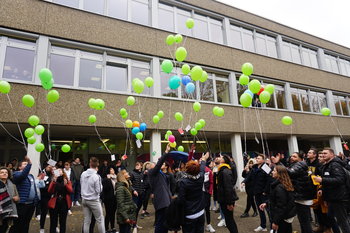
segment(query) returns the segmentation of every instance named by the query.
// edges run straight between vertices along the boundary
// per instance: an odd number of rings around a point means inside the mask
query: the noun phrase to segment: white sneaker
[[[56,233],[59,233],[60,231],[59,227],[56,227]]]
[[[217,210],[217,207],[213,206],[215,207],[211,207],[213,208],[210,210],[215,211]]]
[[[271,228],[270,233],[274,233],[274,230],[272,229]]]
[[[70,210],[68,210],[68,215],[72,215],[72,211]]]
[[[45,233],[45,229],[40,229],[40,232],[38,233]]]
[[[79,202],[77,200],[75,203],[76,206],[81,206]]]
[[[265,228],[263,228],[260,226],[255,229],[254,230],[255,232],[259,232],[262,231],[266,232],[268,230]]]
[[[38,215],[37,215],[35,219],[38,221],[40,221],[40,217],[42,216]]]
[[[221,214],[216,218],[219,220],[223,219],[222,218]]]
[[[209,224],[206,226],[206,231],[213,233],[215,232],[215,229],[211,226],[213,225]]]
[[[50,218],[50,215],[48,214],[47,213],[46,218]]]
[[[220,227],[226,226],[225,219],[224,219],[220,220],[220,221],[217,226]]]
[[[73,207],[74,206],[74,202],[73,200],[71,206]]]

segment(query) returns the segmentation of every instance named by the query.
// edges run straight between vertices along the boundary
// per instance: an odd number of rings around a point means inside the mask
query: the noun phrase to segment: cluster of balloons
[[[136,93],[141,94],[144,90],[145,85],[149,88],[151,88],[154,84],[154,79],[151,77],[147,77],[144,81],[144,82],[138,78],[134,78],[132,81],[132,85],[133,89]]]
[[[206,123],[204,119],[201,119],[197,121],[194,126],[194,129],[197,131],[201,130],[204,126],[205,128]],[[191,133],[192,135],[192,130]],[[195,133],[194,135],[196,135]]]
[[[145,132],[147,128],[147,124],[145,123],[141,123],[141,124],[137,121],[132,121],[129,119],[125,121],[125,125],[127,128],[131,128],[132,135],[133,134],[134,134],[138,140],[142,140],[144,136],[142,132]]]
[[[161,118],[162,119],[164,116],[164,112],[160,110],[157,114],[153,116],[153,120],[152,118],[154,124],[158,124]]]
[[[212,111],[214,115],[220,117],[224,116],[224,109],[220,107],[216,106],[214,106]]]
[[[172,134],[172,131],[168,130],[165,135],[165,140],[168,140],[170,144],[170,147],[175,148],[176,146],[177,145],[175,136]]]
[[[32,128],[27,128],[24,132],[25,137],[27,138],[27,142],[30,144],[34,144],[36,141],[36,139],[34,135],[36,133],[37,135],[41,135],[43,134],[45,130],[44,126],[40,125],[36,125],[34,129]]]
[[[181,34],[171,35],[172,34],[168,35],[165,41],[167,45],[173,45],[174,43],[178,44],[182,42],[183,40],[183,36]]]
[[[103,110],[105,108],[105,104],[104,100],[100,99],[97,99],[91,98],[88,100],[88,104],[90,108],[97,110]]]
[[[51,70],[47,68],[44,68],[39,71],[39,77],[41,81],[41,84],[44,89],[49,90],[53,87],[54,82],[53,77]]]

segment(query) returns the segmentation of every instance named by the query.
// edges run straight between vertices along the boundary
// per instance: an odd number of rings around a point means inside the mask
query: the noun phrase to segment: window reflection
[[[32,81],[33,73],[34,60],[35,56],[35,51],[20,48],[16,48],[8,46],[6,49],[5,62],[3,72],[3,78],[18,80],[28,81]]]
[[[148,0],[139,1],[137,0],[132,0],[131,3],[131,21],[137,23],[147,25],[149,25],[149,11]]]
[[[112,17],[120,19],[127,20],[127,14],[128,10],[127,8],[128,0],[109,0],[107,1],[108,7],[108,15]]]
[[[217,98],[217,102],[228,103],[230,103],[229,87],[229,83],[225,81],[222,81],[216,80],[216,84]]]
[[[143,68],[132,66],[131,69],[131,79],[138,78],[144,82],[145,79],[150,76],[150,72],[149,68]],[[142,94],[153,95],[153,87],[149,88],[145,85],[145,86],[144,90]],[[132,91],[133,92],[134,92],[133,88]],[[139,63],[144,63],[142,62],[141,62]]]
[[[101,89],[102,77],[102,63],[98,61],[91,60],[85,59],[80,59],[80,63],[79,82],[79,86],[82,87],[92,88]]]
[[[51,54],[50,57],[50,68],[52,72],[55,84],[67,85],[68,86],[73,86],[74,82],[74,75],[75,59],[76,58],[62,55]]]
[[[201,15],[195,14],[195,23],[194,32],[194,36],[204,40],[208,40],[209,38],[207,18],[206,17]]]
[[[168,6],[164,4],[159,4],[158,15],[158,26],[161,30],[162,29],[169,31],[174,31],[174,16],[173,7]]]
[[[104,1],[88,0],[84,0],[84,10],[89,11],[94,13],[103,14],[104,8]]]
[[[53,2],[59,4],[74,8],[78,8],[79,6],[79,0],[53,0]]]
[[[171,76],[176,75],[174,74],[167,74],[162,72],[160,75],[161,85],[161,95],[167,97],[178,97],[178,93],[177,89],[175,90],[170,89],[169,85],[168,83]]]
[[[202,83],[201,81],[200,84],[200,98],[201,100],[210,101],[214,101],[214,95],[213,80],[208,78],[206,82]]]
[[[106,88],[107,90],[120,91],[126,92],[128,87],[127,74],[127,67],[122,66],[115,64],[107,64],[106,71]]]

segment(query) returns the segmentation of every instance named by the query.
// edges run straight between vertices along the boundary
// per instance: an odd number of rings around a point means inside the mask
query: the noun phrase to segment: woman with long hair
[[[272,230],[285,233],[292,233],[292,222],[296,212],[294,201],[294,188],[292,184],[291,180],[285,167],[281,165],[277,165],[272,172],[272,175],[275,180],[271,184],[270,189],[270,193],[268,203],[270,207],[271,216],[272,224]],[[267,203],[263,203],[258,207],[263,210],[266,207]]]
[[[50,233],[56,233],[56,229],[59,220],[59,225],[60,233],[66,233],[66,222],[68,211],[71,207],[72,202],[70,196],[73,191],[71,182],[62,168],[58,168],[54,173],[54,176],[47,191],[53,195],[50,200],[48,204],[50,216]]]
[[[240,217],[242,218],[249,217],[249,212],[251,208],[252,208],[254,212],[252,216],[252,217],[256,217],[258,215],[256,205],[254,199],[253,183],[251,178],[250,180],[250,175],[254,175],[253,168],[253,167],[255,164],[256,163],[254,158],[250,158],[242,173],[242,177],[245,178],[241,185],[241,186],[245,186],[245,190],[247,195],[246,202],[246,207],[244,212]]]
[[[114,167],[110,167],[108,173],[102,182],[103,188],[101,197],[103,201],[105,208],[106,212],[105,221],[105,225],[106,229],[110,229],[106,232],[114,233],[116,232],[115,225],[115,215],[117,207],[115,191],[115,189],[117,181],[117,177],[115,173]]]

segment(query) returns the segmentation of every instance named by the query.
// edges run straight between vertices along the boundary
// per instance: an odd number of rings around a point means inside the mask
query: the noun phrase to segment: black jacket
[[[98,173],[101,177],[103,179],[107,177],[107,174],[109,174],[110,166],[107,166],[103,165],[99,167],[98,172]]]
[[[345,172],[343,169],[343,164],[341,160],[336,157],[324,165],[322,171],[321,175],[322,177],[322,195],[325,201],[332,202],[334,202],[348,200],[348,192],[350,191],[346,190],[345,180],[346,182]]]
[[[218,201],[220,204],[229,205],[234,204],[234,202],[238,200],[238,198],[235,189],[235,185],[233,173],[231,169],[228,164],[223,164],[219,166],[218,176],[217,191]]]
[[[253,170],[251,168],[249,171],[243,170],[242,175],[243,179],[244,178],[246,179],[242,182],[245,184],[245,189],[247,193],[252,194],[253,194],[254,188],[254,186],[253,179],[249,177],[253,174]]]
[[[114,187],[111,179],[107,178],[104,178],[102,182],[103,189],[101,195],[101,199],[102,199],[104,203],[111,203],[116,204],[115,188]]]
[[[311,200],[315,198],[316,196],[316,190],[311,178],[308,173],[308,166],[305,161],[301,161],[301,162],[292,163],[288,169],[288,172],[292,181],[295,191],[295,200]]]
[[[296,211],[295,207],[294,198],[293,192],[291,192],[287,191],[284,187],[278,180],[275,180],[271,183],[270,188],[269,203],[272,222],[278,225],[279,225],[280,222],[292,217],[296,215]]]
[[[130,172],[130,179],[132,186],[132,188],[138,192],[140,195],[143,191],[144,193],[144,181],[143,172],[134,169],[134,170]]]
[[[306,160],[306,162],[308,166],[308,171],[309,175],[315,175],[318,169],[321,165],[318,160],[317,158],[312,162],[311,162],[308,160]]]
[[[248,177],[246,178],[244,182],[251,182],[253,186],[252,192],[255,196],[257,194],[268,193],[271,181],[271,176],[268,174],[263,170],[260,168],[264,165],[263,163],[259,169],[259,166],[257,165],[258,164],[254,165],[251,171],[252,171],[252,174]]]

